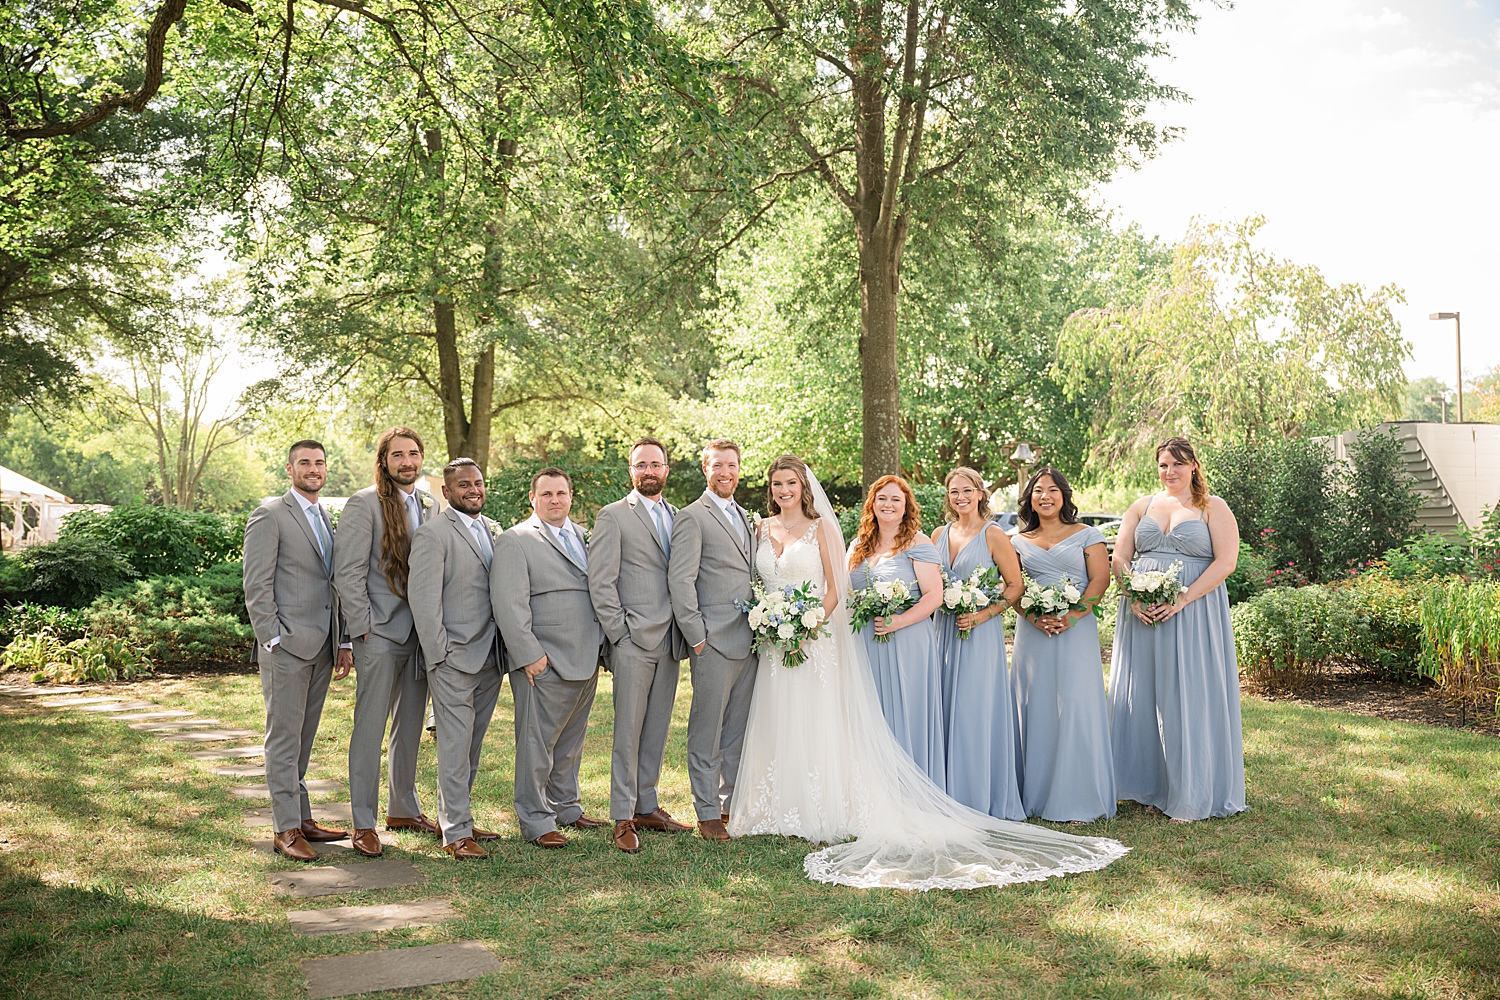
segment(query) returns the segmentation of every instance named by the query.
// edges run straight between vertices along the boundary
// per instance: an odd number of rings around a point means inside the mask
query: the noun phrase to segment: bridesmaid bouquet
[[[903,579],[889,580],[875,580],[870,587],[850,591],[851,631],[858,633],[868,623],[879,617],[891,617],[899,614],[911,607],[915,602],[908,585]],[[891,633],[874,635],[875,642],[890,642]]]
[[[967,580],[957,579],[945,570],[943,574],[944,583],[943,600],[940,610],[955,617],[975,613],[1001,597],[1003,589],[997,569],[993,567],[977,567]],[[958,630],[959,639],[967,639],[972,634],[972,630]]]
[[[1128,600],[1148,607],[1155,604],[1173,604],[1185,588],[1178,578],[1182,566],[1181,562],[1174,562],[1167,570],[1141,570],[1133,567],[1124,581],[1122,589]]]
[[[1062,615],[1072,611],[1086,610],[1082,600],[1082,591],[1067,577],[1053,585],[1045,587],[1027,575],[1025,579],[1025,590],[1019,602],[1021,611],[1041,616]]]
[[[776,591],[767,591],[759,581],[752,583],[752,600],[736,600],[734,605],[746,615],[754,636],[753,647],[758,650],[768,646],[783,650],[783,666],[797,667],[806,660],[806,653],[801,647],[805,641],[827,636],[826,614],[821,601],[813,592],[812,583],[806,582],[796,587],[788,586]]]

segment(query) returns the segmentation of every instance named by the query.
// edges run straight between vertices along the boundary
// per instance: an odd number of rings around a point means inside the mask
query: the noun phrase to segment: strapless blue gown
[[[1022,801],[1027,814],[1051,821],[1090,821],[1116,815],[1115,779],[1109,732],[1109,708],[1103,677],[1097,619],[1091,613],[1057,636],[1049,636],[1023,617],[1018,618],[1010,674],[1018,714],[1022,769]],[[1026,575],[1045,587],[1069,578],[1082,592],[1088,584],[1085,548],[1106,542],[1099,530],[1088,526],[1046,550],[1020,535],[1012,538]]]
[[[1121,600],[1114,643],[1110,683],[1112,744],[1118,797],[1154,806],[1172,818],[1190,820],[1227,816],[1246,809],[1238,671],[1226,586],[1220,584],[1214,591],[1188,605],[1167,623],[1153,626],[1140,623]],[[1164,533],[1148,511],[1135,530],[1136,567],[1167,570],[1175,561],[1183,565],[1178,579],[1186,586],[1195,581],[1214,559],[1213,546],[1206,521],[1187,521]]]
[[[861,632],[885,718],[898,742],[941,790],[946,788],[945,728],[943,723],[942,666],[937,624],[932,617],[892,632],[888,642],[876,642],[873,623],[866,623]],[[873,566],[874,580],[904,579],[916,600],[921,597],[913,562],[941,565],[939,553],[931,543],[919,543]],[[855,590],[869,587],[873,572],[868,559],[850,571],[850,584]]]

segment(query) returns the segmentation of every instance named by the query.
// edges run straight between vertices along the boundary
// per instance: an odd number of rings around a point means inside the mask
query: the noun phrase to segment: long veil
[[[1130,850],[1116,840],[1072,836],[1038,826],[997,819],[959,803],[941,791],[898,744],[884,718],[863,641],[850,631],[847,600],[839,601],[830,625],[847,696],[843,710],[863,798],[855,810],[860,827],[856,839],[808,854],[804,862],[805,873],[814,880],[865,888],[966,889],[1033,881],[1103,868]],[[835,512],[817,478],[809,468],[808,475],[823,533],[820,542],[833,555],[834,577],[826,582],[840,595],[849,594],[849,578],[843,538]]]

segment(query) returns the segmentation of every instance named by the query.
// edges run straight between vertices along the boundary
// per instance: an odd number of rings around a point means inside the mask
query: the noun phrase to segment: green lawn
[[[411,858],[430,879],[428,886],[299,901],[272,893],[265,874],[292,864],[250,851],[241,809],[223,789],[258,779],[218,777],[184,750],[100,717],[0,698],[0,995],[19,997],[302,997],[298,959],[465,939],[480,939],[503,961],[503,971],[485,979],[407,992],[423,997],[1283,997],[1500,997],[1500,740],[1250,699],[1243,706],[1251,812],[1229,820],[1175,827],[1134,807],[1086,831],[1120,838],[1135,850],[1105,871],[1045,883],[969,893],[861,891],[810,883],[800,869],[808,844],[774,837],[714,845],[690,836],[643,835],[644,851],[632,857],[615,852],[603,832],[581,837],[567,852],[545,852],[520,843],[510,811],[511,726],[508,688],[494,723],[476,796],[479,821],[506,833],[487,862],[455,864],[428,838],[407,834],[387,856]],[[289,909],[382,902],[448,896],[466,918],[433,927],[349,936],[294,938],[283,915]],[[261,725],[257,677],[231,676],[148,682],[121,691],[256,729]],[[316,750],[317,776],[344,778],[353,678],[333,687]],[[596,705],[583,778],[589,812],[607,815],[610,706],[606,682]],[[691,815],[683,742],[688,695],[685,677],[664,782],[667,807],[681,818]],[[434,746],[423,743],[421,788],[433,787]]]

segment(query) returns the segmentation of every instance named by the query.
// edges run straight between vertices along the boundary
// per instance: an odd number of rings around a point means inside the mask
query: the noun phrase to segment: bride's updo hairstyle
[[[801,487],[801,507],[803,514],[814,521],[818,518],[806,464],[802,460],[791,454],[783,454],[771,463],[767,470],[767,505],[769,514],[773,516],[780,514],[781,510],[775,499],[771,486],[772,476],[779,471],[792,471],[797,477]]]
[[[947,498],[947,491],[955,479],[964,479],[973,485],[980,494],[980,499],[977,505],[977,512],[982,520],[988,520],[992,512],[990,501],[991,494],[984,484],[983,477],[978,471],[970,467],[956,467],[945,476],[944,483],[945,496],[944,501],[944,510],[945,518],[950,521],[958,521],[958,514]]]
[[[1062,524],[1078,524],[1078,513],[1071,486],[1063,474],[1054,468],[1047,466],[1037,470],[1028,481],[1022,491],[1017,513],[1021,531],[1025,533],[1036,530],[1040,525],[1040,517],[1032,507],[1031,496],[1039,480],[1045,476],[1051,479],[1062,495],[1062,503],[1059,513],[1059,518]]]
[[[1158,461],[1162,452],[1167,452],[1180,463],[1193,465],[1193,469],[1190,486],[1193,506],[1199,509],[1208,509],[1210,494],[1199,462],[1194,449],[1188,439],[1180,436],[1174,436],[1161,443],[1155,453]]]
[[[904,479],[895,475],[885,475],[878,479],[871,487],[864,502],[853,548],[850,556],[849,565],[853,567],[866,559],[874,553],[880,534],[874,508],[877,494],[891,485],[897,486],[905,497],[904,515],[897,531],[894,553],[900,553],[912,545],[921,529],[921,508],[912,489]]]

